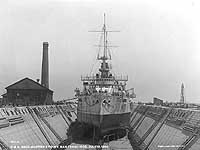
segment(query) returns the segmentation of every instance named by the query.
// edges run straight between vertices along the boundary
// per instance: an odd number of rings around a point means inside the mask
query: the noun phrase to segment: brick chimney
[[[43,51],[42,64],[41,79],[41,85],[46,86],[44,87],[49,88],[49,71],[48,56],[48,46],[49,46],[48,42],[43,42]]]

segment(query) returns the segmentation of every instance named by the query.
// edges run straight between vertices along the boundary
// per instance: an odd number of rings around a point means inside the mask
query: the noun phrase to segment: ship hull
[[[123,136],[126,136],[126,130],[129,126],[130,118],[130,112],[126,112],[117,114],[108,114],[104,115],[92,114],[82,112],[78,112],[77,115],[78,119],[74,122],[72,122],[68,129],[67,133],[68,137],[72,137],[74,143],[85,144],[99,144],[103,139],[104,143],[106,141],[110,141],[125,137]]]
[[[129,126],[130,118],[130,112],[125,113],[113,114],[99,115],[101,114],[90,114],[82,112],[80,113],[78,113],[78,121],[80,122],[84,122],[90,124],[91,124],[100,128],[101,134],[103,134],[109,132],[109,131],[123,128],[127,128]]]

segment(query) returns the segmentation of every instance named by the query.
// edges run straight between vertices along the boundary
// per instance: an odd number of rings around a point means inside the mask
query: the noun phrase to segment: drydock
[[[120,82],[129,80],[127,79],[118,78],[109,72],[110,68],[106,60],[112,60],[108,50],[107,33],[112,31],[106,30],[105,21],[105,16],[104,21],[103,31],[95,31],[103,34],[103,57],[98,55],[97,59],[102,61],[99,69],[100,73],[97,73],[96,76],[82,78],[84,90],[81,92],[77,89],[77,96],[78,107],[76,103],[67,103],[59,105],[53,105],[53,91],[49,89],[49,77],[48,54],[48,42],[43,42],[43,56],[42,67],[41,84],[28,78],[25,78],[7,87],[7,93],[3,94],[7,104],[11,104],[14,106],[20,105],[24,107],[4,107],[0,108],[0,149],[5,150],[19,149],[20,150],[39,149],[43,150],[47,149],[52,150],[68,149],[73,150],[88,150],[92,149],[101,150],[154,150],[200,150],[200,110],[178,108],[157,106],[133,103],[131,95],[125,88],[126,83]],[[89,132],[94,131],[90,136],[93,137],[93,144],[89,143],[81,143],[73,138],[70,128],[76,121],[80,121],[76,125],[73,131],[78,135],[88,136]],[[94,144],[95,130],[96,126],[101,134],[99,142]],[[94,128],[82,128],[84,123],[87,123]],[[182,84],[182,95],[184,95],[184,87]],[[182,96],[182,102],[185,102]]]
[[[105,140],[102,149],[115,150],[130,149],[137,150],[173,150],[199,150],[200,144],[200,134],[199,130],[200,124],[200,111],[192,110],[189,109],[173,108],[139,105],[135,104],[132,108],[130,127],[125,137],[117,140],[113,139],[109,142]],[[19,149],[26,149],[24,150],[33,149],[54,149],[58,148],[71,149],[99,149],[94,146],[76,144],[66,135],[69,126],[76,118],[76,105],[69,104],[67,105],[57,105],[26,107],[4,108],[0,108],[0,146],[2,150]]]

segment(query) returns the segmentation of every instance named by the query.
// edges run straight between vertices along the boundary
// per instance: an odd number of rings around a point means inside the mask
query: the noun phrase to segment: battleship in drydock
[[[112,31],[107,31],[105,23],[105,14],[104,17],[104,22],[102,31],[97,31],[103,35],[103,43],[100,44],[100,50],[96,59],[100,61],[100,66],[99,71],[95,75],[89,76],[81,76],[81,80],[83,83],[83,90],[81,91],[78,89],[75,90],[78,99],[77,116],[77,120],[71,127],[68,134],[72,133],[72,138],[77,139],[83,137],[84,139],[88,137],[94,139],[92,141],[101,139],[107,135],[113,134],[117,137],[122,137],[126,135],[126,131],[125,129],[129,127],[130,116],[130,112],[131,96],[133,99],[133,89],[126,90],[126,83],[128,80],[128,76],[117,76],[112,74],[109,62],[111,59],[107,37],[109,32],[114,32]],[[77,135],[73,132],[78,132],[78,135]],[[79,129],[81,130],[79,133]]]
[[[103,43],[97,58],[101,62],[99,71],[93,76],[82,77],[83,85],[83,90],[76,89],[76,94],[77,98],[73,98],[54,103],[52,97],[53,91],[49,90],[48,57],[48,42],[43,42],[43,52],[41,84],[28,78],[25,78],[11,85],[6,88],[7,92],[3,96],[2,107],[0,109],[0,150],[24,150],[37,149],[44,150],[48,149],[55,150],[86,150],[90,149],[114,150],[181,150],[200,150],[200,105],[185,103],[185,92],[183,83],[181,87],[180,103],[163,103],[163,100],[155,97],[153,106],[151,103],[130,103],[131,99],[135,97],[133,89],[126,90],[127,77],[115,76],[108,64],[111,59],[107,37],[109,32],[106,28],[104,20],[103,30],[98,32],[102,33]],[[19,107],[12,107],[9,105],[3,105],[4,104],[23,105]]]

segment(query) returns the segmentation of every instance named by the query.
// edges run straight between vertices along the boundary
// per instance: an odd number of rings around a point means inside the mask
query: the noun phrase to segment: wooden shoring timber
[[[63,112],[57,104],[56,107],[58,111],[59,112],[66,123],[69,128],[69,126],[70,125],[67,120],[68,119],[64,116]]]
[[[26,107],[29,112],[31,115],[31,116],[38,127],[45,138],[50,146],[54,144],[52,143],[51,142],[51,141],[45,131],[42,127],[42,126],[39,121],[38,119],[34,114],[33,110],[31,108],[27,107]]]
[[[63,140],[60,136],[51,126],[45,118],[41,116],[39,112],[38,113],[37,109],[33,109],[35,113],[38,117],[39,118],[43,121],[50,130],[59,141],[62,142]]]
[[[144,150],[148,150],[150,145],[153,141],[156,136],[162,127],[163,125],[166,121],[166,120],[171,112],[172,110],[172,109],[171,107],[161,121],[161,123],[159,127],[158,128],[149,142],[147,143],[145,148],[144,149]]]
[[[7,146],[0,138],[0,146],[2,150],[12,150],[8,147],[10,146]]]

